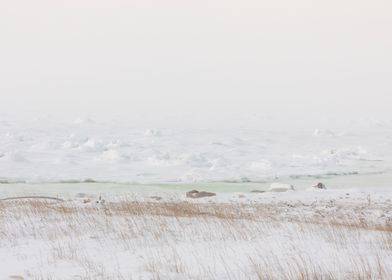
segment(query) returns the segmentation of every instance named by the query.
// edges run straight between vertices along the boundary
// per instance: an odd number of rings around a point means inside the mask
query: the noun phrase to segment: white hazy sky
[[[386,0],[276,0],[272,1],[240,0],[199,0],[195,1],[173,0],[113,1],[93,0],[18,0],[0,2],[0,112],[12,112],[95,114],[129,113],[155,115],[168,112],[218,114],[237,112],[301,112],[306,114],[315,111],[332,114],[387,114],[392,100],[392,0]]]

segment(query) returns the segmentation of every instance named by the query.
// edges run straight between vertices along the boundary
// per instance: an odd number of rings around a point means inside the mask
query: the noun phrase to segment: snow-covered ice
[[[245,181],[259,182],[281,178],[336,176],[351,174],[363,174],[386,173],[391,172],[392,152],[389,148],[392,143],[392,127],[367,124],[357,125],[350,124],[340,126],[335,132],[328,128],[315,130],[311,127],[287,130],[269,120],[256,121],[245,125],[234,125],[229,128],[221,127],[185,127],[180,128],[170,127],[148,128],[125,121],[97,121],[90,118],[82,118],[77,120],[60,121],[53,119],[22,121],[16,121],[9,119],[0,122],[0,177],[2,181],[50,182],[71,181],[82,181],[88,178],[104,182],[153,183],[226,182],[241,182]]]

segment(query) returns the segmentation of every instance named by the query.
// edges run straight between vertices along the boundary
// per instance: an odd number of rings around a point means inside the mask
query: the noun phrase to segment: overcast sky
[[[187,112],[193,114],[227,114],[231,112],[302,113],[319,112],[323,114],[387,114],[392,102],[392,1],[388,0],[296,0],[257,1],[253,0],[199,0],[195,1],[165,0],[122,1],[118,0],[70,0],[66,1],[44,0],[0,1],[0,112],[66,113],[77,114],[141,114],[156,115],[169,112]]]

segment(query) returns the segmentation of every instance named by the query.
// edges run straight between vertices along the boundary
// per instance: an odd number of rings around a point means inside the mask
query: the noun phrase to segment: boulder
[[[316,185],[312,186],[312,188],[321,189],[326,189],[326,186],[322,183],[320,182]]]
[[[194,198],[211,197],[217,195],[214,193],[202,191],[200,192],[196,190],[191,190],[193,191],[189,191],[186,193],[186,197],[190,198]]]

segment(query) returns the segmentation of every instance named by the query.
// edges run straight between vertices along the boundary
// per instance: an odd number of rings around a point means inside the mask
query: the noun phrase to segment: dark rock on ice
[[[322,189],[326,189],[326,186],[322,183],[320,182],[316,185],[312,186],[313,188]]]
[[[191,190],[193,191],[190,191],[186,193],[186,197],[190,198],[194,198],[211,197],[217,195],[214,193],[202,191],[200,192],[196,190]]]

